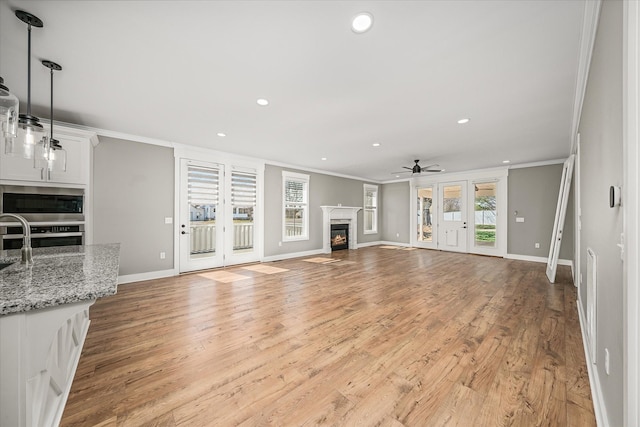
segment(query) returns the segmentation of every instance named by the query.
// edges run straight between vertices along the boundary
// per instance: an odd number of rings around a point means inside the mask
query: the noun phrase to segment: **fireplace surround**
[[[359,207],[331,206],[321,206],[323,213],[323,253],[331,253],[331,224],[346,224],[348,227],[348,249],[357,249],[357,232],[358,228],[357,223],[357,213],[363,208]]]

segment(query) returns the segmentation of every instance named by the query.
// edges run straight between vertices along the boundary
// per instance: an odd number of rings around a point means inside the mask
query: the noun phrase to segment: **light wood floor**
[[[254,266],[230,268],[120,286],[117,295],[99,300],[91,310],[92,322],[61,425],[66,426],[290,426],[313,425],[365,426],[595,426],[594,417],[576,307],[576,293],[567,267],[560,267],[556,285],[547,283],[544,264],[418,249],[407,250],[372,247],[332,253],[333,261],[320,257],[295,259]]]

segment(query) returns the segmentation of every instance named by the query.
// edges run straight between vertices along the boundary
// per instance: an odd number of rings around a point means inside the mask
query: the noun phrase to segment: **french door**
[[[443,250],[461,252],[467,252],[467,240],[468,236],[467,215],[467,181],[459,181],[440,184],[440,206],[438,244],[438,248]]]
[[[180,172],[180,215],[179,230],[180,272],[192,271],[222,266],[224,261],[223,239],[224,215],[221,196],[224,192],[224,165],[181,159]]]
[[[244,168],[214,163],[184,159],[180,160],[179,231],[180,273],[260,260],[256,243],[258,234],[256,224],[258,218],[257,205],[257,174],[255,169]]]
[[[437,226],[438,204],[434,185],[415,188],[417,215],[415,241],[415,246],[425,248],[437,248]]]

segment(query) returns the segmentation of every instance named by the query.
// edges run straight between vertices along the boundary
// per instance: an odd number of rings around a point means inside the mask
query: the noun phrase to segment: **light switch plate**
[[[525,220],[524,217],[516,217],[516,222],[522,223],[526,221]]]

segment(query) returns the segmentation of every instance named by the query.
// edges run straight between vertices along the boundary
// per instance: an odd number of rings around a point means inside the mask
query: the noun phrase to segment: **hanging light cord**
[[[32,29],[31,23],[28,23],[28,81],[27,106],[27,115],[31,117],[31,87],[30,83],[31,79],[31,27]]]
[[[51,96],[50,109],[50,143],[53,144],[53,124],[54,120],[53,115],[53,68],[50,69],[51,83],[50,92]]]

